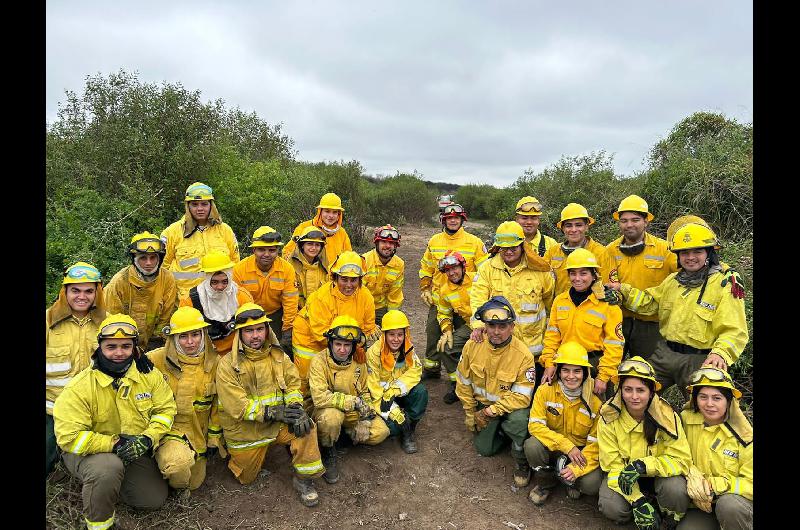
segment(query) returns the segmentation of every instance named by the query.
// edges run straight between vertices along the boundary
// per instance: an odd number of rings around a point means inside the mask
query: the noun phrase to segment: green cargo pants
[[[643,493],[655,493],[657,502],[662,511],[671,514],[678,514],[680,518],[687,511],[690,501],[686,491],[686,479],[682,476],[672,476],[670,477],[640,477],[638,483]],[[608,518],[618,524],[625,524],[631,520],[632,514],[631,504],[620,494],[610,489],[607,484],[608,480],[607,473],[603,473],[603,477],[598,494],[598,505],[599,511]]]
[[[473,440],[473,444],[480,456],[491,456],[501,451],[510,439],[515,458],[522,454],[524,441],[528,436],[528,421],[530,412],[529,408],[519,409],[491,420],[486,427],[476,434]],[[484,407],[479,405],[478,410]]]
[[[640,356],[648,361],[655,351],[656,345],[661,337],[659,329],[659,325],[658,321],[647,321],[635,319],[632,317],[624,317],[622,323],[622,330],[625,341],[623,356],[623,360],[635,356]]]
[[[426,323],[426,341],[425,358],[423,361],[423,366],[424,370],[439,373],[442,353],[436,351],[437,344],[441,336],[441,332],[437,318],[437,313],[436,304],[430,306]]]
[[[714,502],[713,513],[707,513],[691,506],[681,522],[681,527],[690,530],[717,530],[721,527],[727,530],[753,530],[753,502],[741,496],[734,494],[723,494]]]
[[[685,387],[689,384],[689,378],[692,373],[701,367],[707,356],[706,354],[686,354],[673,351],[663,338],[658,341],[654,353],[648,361],[654,367],[656,378],[662,385],[661,393],[665,392],[672,384],[676,384],[686,401],[689,397]]]
[[[413,422],[414,426],[422,418],[425,413],[429,399],[428,392],[424,384],[420,382],[412,388],[406,396],[398,397],[394,400],[397,404],[404,412],[407,421]],[[386,420],[386,423],[392,436],[398,436],[402,433],[398,424],[392,420]]]
[[[469,339],[472,330],[460,316],[454,314],[453,325],[453,343],[451,348],[447,348],[444,352],[437,352],[441,363],[445,368],[451,382],[456,382],[456,369],[464,346]]]
[[[558,451],[551,451],[541,442],[534,435],[524,441],[524,452],[529,465],[533,468],[540,466],[554,466],[558,457],[561,453]],[[591,472],[576,479],[575,486],[582,493],[586,495],[597,496],[602,478],[602,473],[599,467]],[[557,483],[557,478],[554,471],[546,472],[536,473],[537,481],[542,487],[548,489],[554,487]]]

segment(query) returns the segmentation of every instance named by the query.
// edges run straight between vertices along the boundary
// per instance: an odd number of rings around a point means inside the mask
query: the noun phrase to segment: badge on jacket
[[[535,366],[526,370],[525,375],[527,381],[533,383],[535,383],[536,379],[536,373]]]

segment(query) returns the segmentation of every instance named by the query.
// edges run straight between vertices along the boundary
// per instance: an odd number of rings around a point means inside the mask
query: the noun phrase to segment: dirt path
[[[569,501],[562,486],[553,492],[544,508],[537,508],[526,498],[530,487],[512,492],[514,463],[507,451],[494,457],[480,457],[475,451],[463,423],[463,410],[459,404],[445,405],[441,397],[447,390],[446,379],[426,383],[430,396],[428,410],[417,430],[418,454],[405,455],[396,439],[389,439],[377,447],[350,447],[340,461],[341,479],[335,486],[316,480],[321,502],[314,510],[302,507],[291,487],[290,462],[286,450],[278,446],[271,449],[264,466],[270,473],[248,486],[240,485],[221,460],[215,458],[209,465],[205,484],[186,501],[179,501],[172,495],[163,509],[153,513],[137,513],[119,504],[117,514],[125,529],[330,529],[373,528],[454,530],[459,529],[538,529],[621,528],[606,520],[597,510],[595,497]],[[403,241],[398,253],[406,262],[405,302],[403,308],[409,317],[418,354],[424,355],[426,307],[417,294],[419,262],[428,240],[437,228],[408,225],[399,228]],[[80,488],[73,478],[48,485],[48,528],[75,528],[58,522],[80,513]]]

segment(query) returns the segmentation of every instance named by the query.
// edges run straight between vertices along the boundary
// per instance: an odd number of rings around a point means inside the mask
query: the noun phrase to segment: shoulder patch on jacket
[[[722,451],[723,455],[733,458],[734,458],[738,459],[739,455],[738,451],[728,450],[730,449],[726,449]]]
[[[526,370],[525,374],[526,380],[532,383],[535,383],[536,379],[536,373],[535,366]]]
[[[148,392],[141,392],[143,393],[139,393],[134,396],[135,400],[139,401],[140,400],[148,399],[152,398],[152,394]]]
[[[622,330],[622,322],[618,323],[615,329],[615,332],[617,336],[620,340],[624,340],[624,336]]]

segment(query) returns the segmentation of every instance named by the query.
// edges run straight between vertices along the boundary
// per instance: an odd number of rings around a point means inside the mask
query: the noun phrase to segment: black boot
[[[408,454],[416,453],[418,449],[414,439],[414,430],[409,419],[408,420],[399,425],[401,432],[401,446],[404,452]]]
[[[445,404],[452,404],[460,400],[455,393],[456,384],[454,381],[450,383],[451,387],[449,391],[443,396],[443,400]]]
[[[422,373],[421,380],[436,379],[440,379],[441,375],[440,370],[438,367],[435,369],[423,369]]]
[[[339,471],[337,465],[337,452],[335,446],[328,447],[320,446],[323,465],[326,469],[323,475],[323,479],[328,483],[333,484],[339,481]]]

